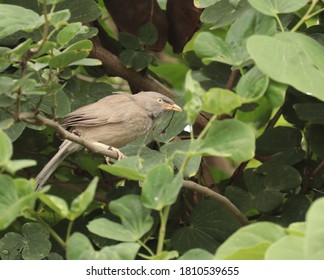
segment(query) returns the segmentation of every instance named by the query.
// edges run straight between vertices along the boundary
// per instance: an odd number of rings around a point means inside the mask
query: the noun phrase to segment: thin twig
[[[118,159],[118,153],[112,150],[108,149],[108,146],[104,147],[88,141],[66,130],[60,125],[55,121],[48,119],[44,117],[39,114],[35,114],[30,112],[24,112],[19,115],[19,119],[28,123],[39,125],[44,125],[55,129],[59,133],[62,138],[67,139],[76,143],[95,153],[101,154],[109,158]]]
[[[226,85],[226,89],[231,90],[232,90],[234,86],[239,74],[239,70],[237,69],[232,71],[230,76],[228,80]]]
[[[240,211],[231,201],[224,196],[217,193],[206,187],[200,185],[194,182],[186,180],[184,180],[183,183],[183,187],[191,190],[196,191],[219,202],[220,203],[228,210],[237,221],[239,221],[242,226],[248,225],[249,221]]]
[[[324,169],[324,159],[313,171],[306,175],[307,176],[304,183],[302,188],[301,193],[306,193],[308,189],[313,181],[315,176]]]

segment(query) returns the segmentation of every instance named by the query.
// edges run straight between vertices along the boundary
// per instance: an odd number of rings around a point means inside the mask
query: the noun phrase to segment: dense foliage
[[[0,259],[297,259],[324,259],[324,197],[324,91],[324,53],[323,0],[196,0],[142,1],[88,0],[0,0]],[[143,90],[154,90],[174,98],[185,112],[166,115],[151,134],[122,148],[126,158],[107,166],[102,156],[83,150],[70,156],[55,173],[41,192],[34,192],[36,174],[57,151],[60,141],[55,129],[60,118],[75,109],[117,91],[137,92]]]

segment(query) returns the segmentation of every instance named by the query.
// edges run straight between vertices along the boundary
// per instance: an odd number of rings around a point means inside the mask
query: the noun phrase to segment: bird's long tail
[[[80,145],[77,144],[68,140],[64,140],[60,147],[58,151],[44,167],[35,179],[36,181],[36,186],[35,191],[39,191],[43,186],[51,175],[53,174],[56,169],[62,162],[67,156],[80,149]]]

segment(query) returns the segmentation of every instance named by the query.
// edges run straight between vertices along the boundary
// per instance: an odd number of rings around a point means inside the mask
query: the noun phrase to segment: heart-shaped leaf
[[[103,247],[101,250],[97,251],[93,248],[92,244],[86,236],[82,234],[77,232],[72,235],[69,239],[67,243],[67,259],[72,260],[131,260],[135,259],[135,257],[140,247],[140,245],[136,243],[121,243],[116,245]]]

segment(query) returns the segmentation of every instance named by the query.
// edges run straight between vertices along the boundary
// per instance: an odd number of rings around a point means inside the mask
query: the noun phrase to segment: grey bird
[[[182,109],[169,98],[157,92],[149,91],[143,91],[133,95],[124,93],[115,94],[103,98],[94,103],[81,107],[65,116],[62,122],[62,126],[66,129],[74,132],[82,138],[90,142],[102,144],[116,148],[119,148],[133,141],[139,136],[147,134],[153,128],[155,121],[165,113],[169,111],[182,111]],[[81,145],[66,139],[61,144],[58,151],[35,178],[36,182],[36,191],[40,190],[59,165],[66,157],[75,152],[82,149]]]

